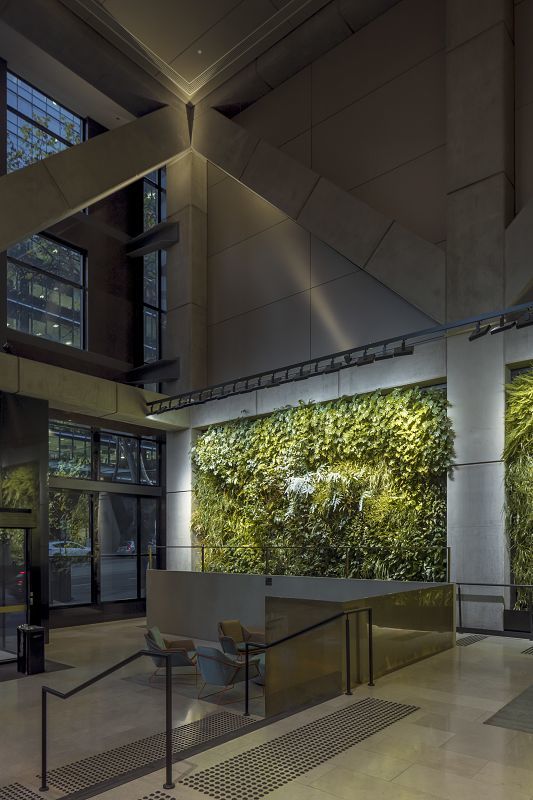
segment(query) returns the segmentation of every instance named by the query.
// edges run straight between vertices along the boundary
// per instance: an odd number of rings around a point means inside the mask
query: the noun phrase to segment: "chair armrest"
[[[260,629],[246,628],[243,625],[243,629],[244,637],[245,641],[251,642],[264,643],[265,639],[265,631]]]
[[[189,651],[195,651],[195,646],[194,642],[190,639],[168,639],[164,638],[163,640],[167,649],[170,650],[174,650],[179,649]]]

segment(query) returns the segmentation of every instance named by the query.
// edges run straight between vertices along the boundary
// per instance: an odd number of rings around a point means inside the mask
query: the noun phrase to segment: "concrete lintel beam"
[[[209,109],[199,116],[195,116],[192,135],[192,148],[236,179],[240,179],[253,153],[259,142],[259,138],[250,134],[246,130],[225,117],[215,110]]]
[[[127,256],[134,258],[143,256],[158,250],[165,250],[179,242],[179,224],[176,222],[162,222],[132,239],[126,249]]]
[[[0,178],[0,197],[4,199],[0,221],[0,252],[33,233],[46,229],[157,168],[175,159],[191,145],[184,105],[181,109],[167,107],[52,156],[42,161]]]
[[[298,162],[278,149],[261,140],[252,155],[241,177],[241,181],[248,187],[294,219],[298,217],[319,179],[319,175]]]
[[[324,178],[320,178],[296,220],[302,226],[358,266],[364,267],[393,221]]]

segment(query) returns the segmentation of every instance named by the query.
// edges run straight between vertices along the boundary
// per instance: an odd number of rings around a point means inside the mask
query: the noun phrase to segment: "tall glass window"
[[[82,119],[49,97],[15,75],[7,72],[7,172],[14,171],[81,142],[84,137],[84,123]]]
[[[161,344],[162,334],[166,321],[166,252],[161,250],[144,256],[143,261],[143,359],[146,364],[158,360],[161,356]],[[166,170],[162,168],[153,172],[144,178],[143,185],[143,228],[147,230],[166,219]],[[151,385],[145,388],[157,389],[157,386]]]
[[[160,486],[160,445],[156,437],[147,435],[141,437],[94,429],[87,426],[59,420],[51,420],[49,424],[49,475],[56,477],[77,478],[110,482],[154,486]]]
[[[49,471],[52,476],[60,476],[91,479],[92,475],[91,452],[91,428],[55,421],[51,421],[49,425]]]
[[[83,332],[86,283],[86,271],[85,256],[80,250],[40,234],[36,234],[8,249],[7,273],[8,327],[30,334],[77,348],[84,348]]]

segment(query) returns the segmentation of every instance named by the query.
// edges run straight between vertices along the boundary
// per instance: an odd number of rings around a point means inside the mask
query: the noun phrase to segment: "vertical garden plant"
[[[446,568],[446,475],[451,466],[453,439],[445,395],[441,391],[413,388],[353,397],[283,409],[265,417],[212,426],[199,437],[192,453],[195,475],[192,531],[205,546],[206,569],[230,571],[262,571],[267,556],[269,571],[275,574],[344,575],[411,580],[443,580]]]

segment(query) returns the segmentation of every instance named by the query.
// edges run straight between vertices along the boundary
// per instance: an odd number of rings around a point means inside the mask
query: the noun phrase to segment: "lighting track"
[[[494,334],[509,330],[514,327],[521,328],[533,325],[533,303],[527,303],[483,314],[358,346],[332,354],[263,372],[147,403],[147,416],[154,416],[220,399],[310,378],[317,375],[334,373],[346,368],[361,367],[385,360],[412,355],[416,346],[442,338],[449,332],[474,327],[468,338],[473,342],[489,333]],[[497,322],[493,328],[491,321]]]

